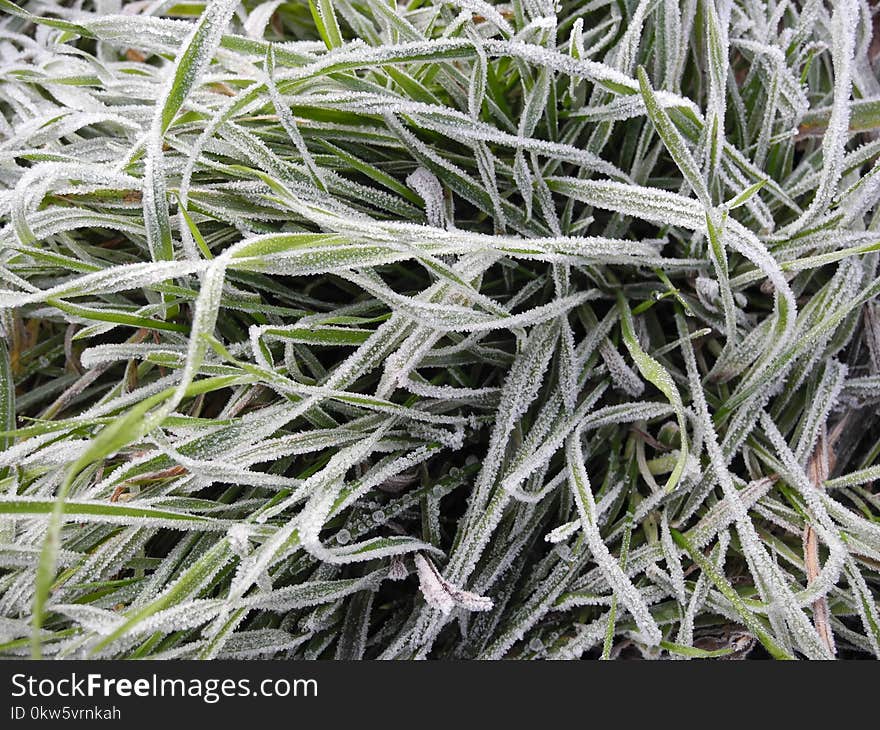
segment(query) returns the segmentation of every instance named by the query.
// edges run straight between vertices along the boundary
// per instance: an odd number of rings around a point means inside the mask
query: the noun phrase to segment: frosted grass
[[[314,10],[273,0],[130,4],[108,16],[105,3],[0,0],[0,607],[2,656],[137,658],[784,658],[879,657],[880,473],[880,207],[880,69],[870,5],[853,1],[763,5],[749,1],[550,3],[315,1]]]

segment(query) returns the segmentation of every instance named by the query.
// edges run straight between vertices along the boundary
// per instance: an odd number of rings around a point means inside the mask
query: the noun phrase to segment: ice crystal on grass
[[[444,614],[449,614],[454,608],[459,607],[471,611],[487,611],[493,608],[493,600],[459,588],[442,578],[433,562],[419,553],[415,553],[414,558],[418,574],[420,588],[428,604],[438,609]]]
[[[123,658],[467,658],[696,657],[719,635],[735,653],[781,657],[880,656],[878,496],[880,440],[880,131],[876,9],[863,2],[527,2],[508,6],[473,0],[383,3],[322,0],[303,14],[276,0],[215,0],[170,18],[171,3],[0,1],[0,655]]]

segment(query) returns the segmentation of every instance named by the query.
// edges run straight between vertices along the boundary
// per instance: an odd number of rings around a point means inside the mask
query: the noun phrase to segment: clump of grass
[[[880,653],[878,609],[880,402],[880,112],[875,20],[867,2],[565,1],[361,0],[162,2],[0,0],[0,514],[0,653],[6,656],[165,658],[266,657],[325,658],[833,657]]]

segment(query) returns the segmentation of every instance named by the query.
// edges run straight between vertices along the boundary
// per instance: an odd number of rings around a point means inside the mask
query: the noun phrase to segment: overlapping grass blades
[[[880,81],[875,10],[859,2],[760,3],[749,0],[445,1],[79,0],[0,4],[0,656],[167,658],[672,658],[880,656],[880,502],[873,484],[880,476]]]

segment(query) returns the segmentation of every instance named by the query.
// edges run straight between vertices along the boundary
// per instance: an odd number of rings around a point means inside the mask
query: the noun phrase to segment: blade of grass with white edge
[[[595,502],[586,469],[583,451],[580,443],[581,433],[577,429],[569,438],[566,444],[566,457],[569,481],[587,544],[596,561],[612,588],[614,594],[634,618],[644,639],[651,645],[659,644],[662,634],[648,607],[617,561],[613,557],[604,542],[598,529]]]
[[[33,655],[40,657],[40,632],[50,589],[55,577],[56,558],[59,547],[61,527],[64,518],[66,498],[76,479],[87,466],[108,456],[142,437],[164,420],[186,395],[200,365],[207,346],[204,335],[209,334],[215,323],[225,271],[223,261],[208,270],[196,307],[189,349],[180,382],[171,392],[165,391],[146,399],[135,406],[123,417],[104,427],[92,441],[88,449],[71,465],[63,482],[57,491],[38,568],[33,607]],[[159,406],[155,412],[149,413],[152,406]]]
[[[207,67],[221,39],[223,31],[238,4],[238,0],[218,0],[207,5],[201,19],[194,27],[174,62],[173,71],[169,76],[163,95],[157,106],[146,144],[146,160],[143,191],[144,205],[144,219],[153,258],[168,260],[173,258],[172,236],[167,197],[167,187],[163,148],[163,139],[189,94],[196,85]]]
[[[15,403],[15,387],[14,378],[11,366],[9,349],[5,337],[0,339],[0,431],[7,434],[15,430],[16,426]],[[10,436],[4,435],[0,437],[0,451],[4,451],[12,445],[13,440]],[[0,472],[0,480],[8,475],[8,467],[1,467]]]
[[[682,174],[701,203],[707,208],[711,206],[709,192],[702,174],[684,140],[667,113],[658,102],[645,70],[642,66],[638,66],[637,73],[640,88],[648,114],[663,142]]]
[[[681,396],[675,383],[665,368],[643,350],[636,337],[632,315],[628,304],[619,290],[617,294],[622,339],[642,376],[658,388],[668,400],[674,409],[678,423],[681,443],[676,463],[665,484],[664,491],[671,492],[678,486],[685,473],[689,460],[689,453],[686,417]]]
[[[673,529],[671,532],[673,540],[686,552],[709,578],[722,595],[728,600],[743,620],[745,625],[767,650],[770,655],[777,659],[795,659],[780,646],[764,627],[756,616],[746,605],[729,582],[702,553],[691,546],[687,539],[679,532]]]

